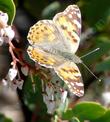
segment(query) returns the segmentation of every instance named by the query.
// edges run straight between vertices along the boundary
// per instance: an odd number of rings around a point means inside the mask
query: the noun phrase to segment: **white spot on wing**
[[[70,19],[73,18],[72,14],[69,14],[68,16]]]
[[[80,93],[83,94],[84,94],[84,90],[80,90]]]
[[[79,82],[81,83],[77,82],[76,81],[76,85],[79,86],[84,86],[83,83]]]
[[[81,14],[79,13],[77,13],[77,15],[80,19],[81,18]]]
[[[74,24],[75,24],[79,27],[77,28],[81,28],[81,23],[80,25],[79,21],[75,20],[73,20]]]
[[[71,82],[71,85],[74,86],[74,84],[75,83]]]

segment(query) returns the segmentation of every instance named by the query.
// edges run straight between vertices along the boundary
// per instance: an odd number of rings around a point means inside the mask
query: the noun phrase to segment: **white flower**
[[[46,86],[44,90],[44,85],[43,80],[42,82],[42,86],[43,90],[45,93],[43,95],[43,100],[47,107],[47,111],[49,114],[53,114],[55,111],[56,105],[54,95],[54,90],[51,84],[51,83],[44,84],[47,85]]]
[[[28,66],[22,66],[21,69],[22,73],[26,76],[28,75],[29,70]]]
[[[55,112],[56,104],[54,100],[53,102],[49,102],[47,105],[47,109],[48,107],[47,111],[49,114],[53,114]]]
[[[106,106],[110,104],[110,92],[108,91],[104,92],[102,95],[102,99],[104,103]]]
[[[4,41],[2,37],[0,37],[0,45],[1,47]]]
[[[14,90],[18,89],[16,88],[22,89],[24,81],[25,80],[20,79],[16,79],[14,80],[10,82],[9,81],[9,86]]]
[[[47,111],[49,114],[53,114],[58,107],[60,107],[60,104],[64,104],[67,97],[67,91],[66,91],[62,89],[61,91],[61,87],[59,83],[60,82],[52,83],[54,82],[50,82],[45,84],[46,83],[42,81],[42,87],[44,92],[43,96],[43,100],[47,107]]]
[[[67,91],[63,91],[61,97],[61,103],[65,103],[65,101],[67,97]]]
[[[7,26],[9,27],[4,28],[5,36],[6,36],[10,39],[8,40],[12,40],[13,39],[15,34],[11,27],[12,26]]]
[[[17,75],[17,71],[18,73],[17,69],[13,68],[10,68],[8,72],[8,75],[7,76],[10,81],[12,81]]]
[[[12,27],[7,24],[8,20],[8,17],[7,13],[2,13],[4,12],[0,11],[0,47],[4,42],[7,43],[13,39],[15,35],[14,31],[13,31]]]
[[[48,95],[43,95],[43,100],[45,103],[47,107],[47,111],[49,114],[53,114],[55,112],[56,104],[54,100],[50,100]]]
[[[2,13],[4,12],[0,11],[0,21],[5,27],[7,25],[8,19],[8,14],[6,13]]]
[[[8,85],[7,80],[3,79],[2,78],[2,82],[4,86],[7,86]]]
[[[16,81],[18,81],[17,84],[18,82],[17,87],[22,90],[23,84],[24,82],[25,81],[21,79]]]

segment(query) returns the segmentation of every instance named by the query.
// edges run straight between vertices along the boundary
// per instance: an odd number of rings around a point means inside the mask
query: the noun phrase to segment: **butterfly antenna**
[[[86,65],[82,62],[81,62],[84,67],[96,78],[100,83],[101,81],[102,80],[98,78]],[[80,57],[81,58],[83,58],[99,50],[101,48],[97,48],[92,51]]]
[[[83,66],[95,77],[100,83],[101,81],[102,80],[98,78],[87,66],[82,62],[80,63],[84,65]]]
[[[95,52],[99,50],[101,48],[97,48],[92,51],[80,57],[81,59]]]

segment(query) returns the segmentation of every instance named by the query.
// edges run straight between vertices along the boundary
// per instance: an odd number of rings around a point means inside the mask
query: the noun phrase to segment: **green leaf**
[[[77,104],[73,109],[69,110],[63,114],[63,119],[69,119],[69,121],[72,117],[76,116],[75,117],[79,118],[80,121],[85,120],[91,120],[101,117],[106,111],[106,109],[99,104],[95,102],[84,102]]]
[[[12,122],[12,120],[8,118],[7,118],[2,114],[0,114],[0,122]]]
[[[84,17],[89,24],[93,26],[94,25],[99,21],[102,20],[103,21],[104,20],[105,22],[106,14],[107,13],[108,13],[110,6],[110,1],[108,0],[88,0],[90,1],[86,0],[82,0],[83,3],[82,12],[84,16]]]
[[[96,52],[91,54],[83,58],[83,61],[88,65],[89,63],[89,65],[101,58],[103,55],[107,54],[110,50],[110,43],[109,38],[108,38],[105,36],[100,36],[96,38],[95,37],[94,49],[99,48],[101,48]]]
[[[8,23],[9,25],[12,24],[13,20],[15,16],[15,10],[16,12],[15,7],[13,0],[0,0],[0,10],[8,14],[9,18]]]
[[[44,9],[42,13],[42,17],[44,18],[48,18],[48,19],[54,16],[55,14],[56,13],[57,13],[60,8],[61,5],[60,4],[58,1],[56,1],[52,3],[46,7]]]
[[[65,120],[71,120],[72,118],[73,116],[74,118],[74,114],[72,108],[71,110],[67,110],[64,114],[63,112],[62,118]]]
[[[36,76],[33,76],[33,78],[35,86],[35,92],[32,85],[32,80],[30,76],[27,78],[23,88],[23,94],[24,98],[23,96],[24,102],[28,107],[32,112],[35,108],[37,103],[38,107],[42,107],[40,109],[41,113],[38,114],[40,114],[46,112],[46,107],[44,103],[42,98],[42,94],[41,81],[38,76],[34,75]]]
[[[96,67],[96,71],[100,72],[101,71],[109,71],[110,69],[110,58],[102,62],[97,64]]]
[[[24,8],[27,9],[28,12],[33,16],[37,18],[41,18],[41,13],[44,8],[49,4],[49,1],[39,0],[40,1],[35,0],[31,1],[33,0],[24,0]]]
[[[106,112],[104,115],[97,119],[90,122],[110,122],[110,110],[109,110],[107,111]]]

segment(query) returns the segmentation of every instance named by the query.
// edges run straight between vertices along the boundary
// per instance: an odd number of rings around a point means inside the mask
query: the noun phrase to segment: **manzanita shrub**
[[[83,55],[89,51],[100,47],[100,50],[96,52],[86,56],[82,59],[85,64],[90,67],[93,71],[97,71],[96,75],[102,79],[101,83],[97,82],[89,73],[84,67],[79,65],[82,73],[85,86],[85,95],[80,98],[73,95],[68,89],[64,82],[56,75],[52,69],[47,69],[32,61],[29,57],[27,53],[27,45],[29,45],[25,37],[26,44],[21,40],[22,36],[17,33],[17,27],[20,25],[14,25],[14,21],[17,7],[16,7],[14,2],[19,3],[19,1],[7,0],[0,0],[0,51],[1,49],[0,55],[1,55],[4,48],[8,48],[8,51],[9,57],[7,57],[8,67],[3,61],[2,57],[0,56],[0,84],[3,87],[10,88],[14,90],[18,93],[20,101],[23,105],[22,110],[28,111],[25,113],[24,111],[24,118],[26,118],[26,122],[45,122],[43,121],[50,122],[110,122],[110,111],[109,107],[110,103],[110,71],[109,73],[110,67],[110,60],[109,56],[110,52],[110,37],[109,35],[110,31],[109,27],[110,23],[110,16],[109,11],[110,5],[110,1],[106,0],[98,0],[96,1],[92,0],[88,1],[84,0],[79,0],[78,3],[74,3],[69,1],[54,1],[50,4],[49,0],[45,1],[41,0],[40,1],[32,0],[34,1],[28,0],[24,0],[23,3],[24,9],[30,14],[32,18],[40,20],[44,18],[52,18],[56,13],[65,8],[70,4],[78,4],[80,6],[82,15],[82,23],[83,27],[81,39],[81,44],[78,53],[79,55]],[[12,122],[12,120],[6,117],[2,114],[0,114],[0,122]],[[6,69],[1,68],[3,63],[3,65]],[[18,34],[21,38],[17,38]],[[31,114],[25,114],[30,112]],[[27,109],[24,108],[25,105]],[[29,115],[30,117],[26,116]]]

